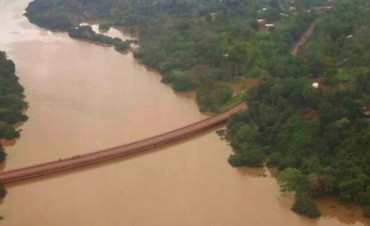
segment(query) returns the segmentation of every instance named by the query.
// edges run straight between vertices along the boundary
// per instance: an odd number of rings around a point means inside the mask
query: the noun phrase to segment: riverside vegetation
[[[15,124],[26,121],[28,119],[24,112],[28,104],[24,101],[23,87],[19,84],[17,76],[15,74],[15,66],[13,62],[7,58],[5,53],[0,51],[0,140],[11,140],[19,138],[20,134],[19,130],[15,129]],[[1,141],[0,146],[0,162],[5,162],[6,154]],[[2,184],[0,184],[0,198],[4,197],[6,193],[4,188]]]
[[[134,56],[144,64],[161,72],[163,82],[168,83],[177,91],[195,90],[202,110],[215,112],[232,103],[246,98],[250,108],[232,117],[228,124],[226,136],[236,152],[228,159],[232,166],[273,166],[279,169],[278,181],[283,191],[295,194],[296,200],[292,208],[296,212],[314,218],[321,215],[312,198],[330,194],[346,202],[357,203],[365,206],[365,214],[370,215],[370,147],[368,139],[370,132],[369,124],[370,104],[370,69],[367,62],[370,57],[370,36],[369,3],[365,0],[344,0],[330,1],[333,7],[329,12],[325,0],[304,0],[293,3],[288,0],[170,0],[36,0],[28,6],[26,15],[30,21],[44,27],[66,31],[72,36],[93,40],[105,44],[87,27],[78,27],[82,22],[91,21],[105,28],[120,27],[138,37],[139,48],[134,51]],[[315,27],[314,35],[295,57],[291,57],[290,50],[300,36],[312,23]],[[256,86],[246,92],[235,93],[233,87],[242,78],[254,78],[259,81]],[[319,88],[312,87],[312,81],[319,82]],[[328,12],[322,14],[323,9]]]
[[[78,26],[74,28],[69,28],[68,33],[71,38],[86,40],[96,43],[110,46],[114,46],[115,49],[120,52],[126,52],[129,48],[131,43],[135,42],[131,40],[123,41],[119,38],[112,38],[108,36],[102,34],[98,34],[94,31],[93,30],[91,26],[87,25],[82,25],[84,26]]]
[[[250,91],[248,96],[249,110],[236,115],[228,124],[228,137],[237,153],[228,160],[233,166],[266,164],[279,168],[278,180],[283,190],[297,194],[293,210],[311,217],[320,215],[310,198],[328,195],[337,197],[344,202],[355,203],[365,206],[365,215],[370,216],[370,145],[369,141],[370,129],[369,109],[370,69],[368,62],[370,58],[370,42],[368,38],[370,34],[370,7],[368,1],[338,1],[331,12],[315,21],[315,33],[305,46],[300,50],[298,58],[302,63],[302,72],[289,75],[285,72],[264,78],[259,84]],[[303,75],[310,75],[311,80],[318,82],[320,88],[313,88],[310,79]]]
[[[67,1],[57,0],[48,1],[42,0],[36,0],[28,6],[26,14],[30,21],[36,24],[47,28],[68,31],[76,27],[83,22],[88,21],[101,24],[105,28],[113,26],[118,28],[122,27],[139,38],[139,47],[134,53],[135,57],[147,66],[158,70],[163,76],[163,82],[170,83],[175,90],[182,91],[195,89],[197,93],[197,99],[204,111],[219,111],[224,104],[237,100],[240,95],[233,96],[232,82],[241,77],[256,77],[270,74],[276,58],[280,56],[291,60],[289,53],[290,47],[317,15],[303,10],[310,7],[318,0],[312,0],[297,6],[298,10],[287,17],[279,15],[281,5],[273,2],[256,0],[229,0],[225,1],[211,0],[197,0],[177,1],[173,0],[157,1],[147,0],[139,1],[131,0],[125,1],[121,0],[93,1],[71,0]],[[260,18],[265,18],[269,22],[279,22],[275,32],[270,32],[256,21]]]

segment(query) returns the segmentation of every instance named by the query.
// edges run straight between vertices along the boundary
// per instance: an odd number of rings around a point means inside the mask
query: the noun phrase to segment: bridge
[[[74,169],[103,162],[120,158],[126,156],[143,152],[168,144],[184,139],[223,123],[226,122],[231,115],[247,108],[247,104],[243,103],[217,115],[169,132],[124,145],[108,149],[82,155],[72,157],[55,161],[32,166],[8,171],[2,172],[0,174],[0,181],[4,184],[8,184],[25,180],[41,177]]]

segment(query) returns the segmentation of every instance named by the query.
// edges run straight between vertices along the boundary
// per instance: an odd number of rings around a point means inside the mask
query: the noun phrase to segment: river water
[[[360,210],[355,207],[343,207],[330,200],[319,200],[324,216],[318,220],[311,220],[297,215],[290,211],[291,199],[280,194],[275,179],[269,176],[261,177],[265,172],[261,169],[232,169],[226,161],[231,151],[229,146],[212,131],[192,139],[151,152],[126,159],[44,179],[25,182],[8,187],[8,194],[0,207],[0,212],[5,218],[0,224],[8,226],[115,226],[120,225],[157,226],[209,226],[245,225],[258,226],[280,225],[313,226],[366,225],[370,222],[362,218]],[[161,133],[206,118],[199,112],[194,99],[174,93],[168,86],[160,84],[160,76],[137,63],[131,55],[122,55],[109,48],[70,39],[67,35],[41,29],[29,23],[22,15],[30,0],[0,0],[0,49],[5,50],[16,63],[17,74],[26,90],[26,94],[30,107],[27,112],[30,120],[22,126],[21,138],[15,145],[7,147],[8,155],[6,170],[85,153],[119,145]]]

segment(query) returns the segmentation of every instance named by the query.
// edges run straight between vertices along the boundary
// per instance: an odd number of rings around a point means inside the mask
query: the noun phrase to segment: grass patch
[[[246,97],[247,89],[244,89],[237,93],[229,100],[218,108],[216,112],[218,113],[223,112],[245,101]]]

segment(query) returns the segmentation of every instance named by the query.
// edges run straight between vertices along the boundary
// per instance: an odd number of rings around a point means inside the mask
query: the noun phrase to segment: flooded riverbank
[[[341,218],[336,215],[336,209],[332,208],[324,211],[324,217],[318,220],[310,220],[290,212],[291,198],[280,195],[275,179],[271,177],[262,177],[259,170],[233,169],[227,164],[227,158],[231,151],[230,147],[212,131],[181,143],[139,156],[50,178],[19,184],[8,188],[8,194],[0,208],[0,212],[5,218],[1,223],[8,226],[72,225],[76,226],[157,225],[191,225],[195,226],[214,225],[287,225],[312,226],[367,225],[366,221],[358,215]],[[13,169],[124,144],[180,127],[207,117],[200,113],[193,99],[173,92],[170,87],[160,83],[160,76],[137,63],[132,56],[119,54],[113,49],[71,39],[65,34],[47,31],[30,24],[22,15],[29,0],[0,0],[0,20],[4,26],[0,33],[0,49],[6,50],[17,66],[17,74],[26,90],[27,100],[30,105],[27,113],[30,118],[22,127],[21,139],[13,146],[8,148],[8,159],[5,169]]]

